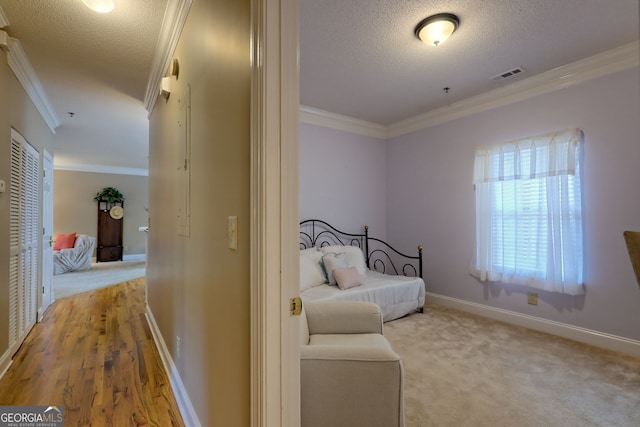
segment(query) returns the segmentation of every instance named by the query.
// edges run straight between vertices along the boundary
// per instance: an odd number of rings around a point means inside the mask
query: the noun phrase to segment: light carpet
[[[640,427],[640,358],[604,350],[562,338],[514,326],[444,307],[427,304],[424,313],[417,313],[385,324],[385,335],[402,359],[405,371],[405,403],[406,427],[449,426],[509,426],[528,427],[550,426],[557,427],[607,426]]]
[[[55,299],[58,299],[112,285],[145,276],[145,261],[125,261],[123,262],[114,262],[92,263],[91,268],[86,271],[70,272],[53,276],[53,290]]]

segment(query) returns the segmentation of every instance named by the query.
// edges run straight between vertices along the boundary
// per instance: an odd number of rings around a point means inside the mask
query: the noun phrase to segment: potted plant
[[[116,188],[112,187],[105,187],[102,191],[98,192],[94,198],[97,202],[105,201],[111,204],[124,201],[124,198],[121,192],[119,192]]]

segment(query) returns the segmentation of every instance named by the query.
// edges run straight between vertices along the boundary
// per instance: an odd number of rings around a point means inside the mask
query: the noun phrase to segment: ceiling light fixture
[[[448,39],[459,26],[459,18],[455,15],[448,13],[442,13],[427,17],[418,24],[415,29],[415,35],[427,45],[438,46]]]
[[[111,12],[114,8],[115,4],[114,5],[114,0],[81,0],[85,5],[92,10],[101,13],[107,13]]]

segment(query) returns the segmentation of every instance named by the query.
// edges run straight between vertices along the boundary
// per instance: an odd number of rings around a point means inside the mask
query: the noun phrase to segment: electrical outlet
[[[531,292],[527,294],[527,300],[528,304],[533,305],[537,305],[538,301],[538,294],[536,293],[531,293]]]
[[[176,342],[175,346],[176,350],[176,359],[179,359],[181,356],[180,343],[181,345],[181,338],[178,336],[176,336]]]

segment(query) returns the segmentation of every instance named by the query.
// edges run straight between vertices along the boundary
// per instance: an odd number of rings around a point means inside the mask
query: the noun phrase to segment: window
[[[474,176],[476,203],[476,247],[471,273],[483,281],[499,281],[525,285],[549,291],[576,295],[584,293],[583,282],[583,263],[580,167],[581,130],[572,129],[476,149]]]

